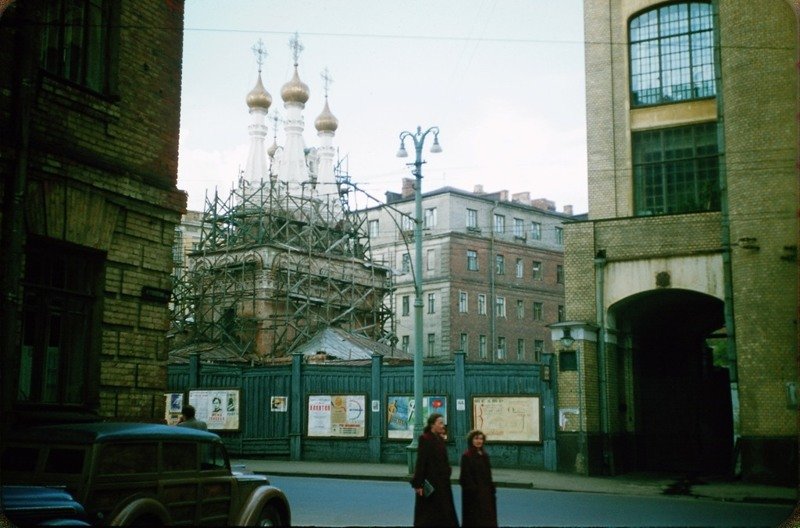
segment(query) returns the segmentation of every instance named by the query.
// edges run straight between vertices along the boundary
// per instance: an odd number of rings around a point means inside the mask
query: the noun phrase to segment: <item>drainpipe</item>
[[[613,454],[609,444],[610,426],[607,389],[606,348],[606,337],[604,299],[604,271],[606,263],[605,251],[599,251],[594,260],[596,284],[596,313],[598,329],[597,340],[598,379],[599,401],[599,415],[601,428],[603,461],[604,465],[613,476],[614,468]]]
[[[499,201],[495,201],[491,209],[489,226],[490,228],[490,234],[489,277],[490,295],[487,308],[489,312],[490,324],[489,341],[488,345],[492,363],[495,362],[495,357],[497,349],[496,328],[496,287],[495,289],[496,258],[494,246],[495,237],[494,215]]]
[[[716,97],[717,113],[718,174],[720,190],[721,236],[724,290],[724,316],[727,338],[727,357],[729,364],[730,389],[732,408],[734,453],[740,437],[740,427],[736,338],[733,300],[731,239],[726,162],[724,106],[721,73],[721,44],[719,28],[719,0],[713,0],[712,6],[715,23],[714,37],[715,59],[717,70],[716,80],[717,84],[717,92]],[[734,472],[738,474],[738,469],[734,467]],[[738,466],[738,461],[733,463]]]

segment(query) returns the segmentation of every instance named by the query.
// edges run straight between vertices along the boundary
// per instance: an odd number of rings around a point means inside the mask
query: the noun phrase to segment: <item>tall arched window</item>
[[[708,1],[671,4],[652,9],[631,19],[629,27],[631,86],[631,106],[644,106],[716,96],[712,5]]]

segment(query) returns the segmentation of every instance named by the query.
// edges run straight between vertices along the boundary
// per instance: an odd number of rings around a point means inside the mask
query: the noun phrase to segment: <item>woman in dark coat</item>
[[[418,447],[415,471],[410,483],[415,492],[414,526],[429,526],[433,527],[458,526],[458,521],[455,508],[450,481],[452,470],[448,461],[446,447],[443,436],[445,429],[442,415],[434,413],[428,417],[427,424],[422,435],[418,438]],[[427,496],[424,483],[427,479],[434,491]]]
[[[492,479],[491,468],[488,454],[483,450],[485,436],[481,430],[472,430],[467,437],[468,448],[461,456],[459,481],[462,488],[462,523],[464,527],[498,527],[496,508],[495,486]]]

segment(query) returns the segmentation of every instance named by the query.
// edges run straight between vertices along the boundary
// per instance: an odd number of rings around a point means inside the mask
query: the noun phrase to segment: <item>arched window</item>
[[[707,2],[690,2],[665,5],[645,12],[630,20],[629,29],[631,85],[631,106],[653,105],[716,96],[712,5]]]

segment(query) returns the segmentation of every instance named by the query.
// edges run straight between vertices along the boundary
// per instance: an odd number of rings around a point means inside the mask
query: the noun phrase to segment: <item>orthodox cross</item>
[[[263,45],[263,40],[259,39],[256,45],[251,48],[253,52],[256,57],[256,61],[258,65],[258,69],[259,75],[262,71],[262,66],[266,57],[268,53]]]
[[[295,67],[298,65],[299,57],[300,53],[304,50],[304,46],[299,42],[299,36],[296,31],[295,34],[290,38],[289,43],[289,47],[292,51],[294,62]]]
[[[333,79],[330,75],[327,66],[321,74],[321,77],[323,81],[325,98],[327,99],[330,85],[333,83]]]

